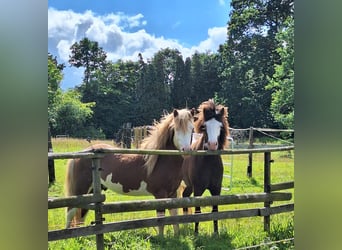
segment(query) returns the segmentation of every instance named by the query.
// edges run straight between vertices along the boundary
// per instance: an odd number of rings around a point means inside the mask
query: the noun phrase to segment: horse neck
[[[174,144],[173,139],[174,135],[175,131],[174,133],[174,128],[170,130],[167,135],[167,139],[164,146],[162,146],[164,147],[160,149],[164,150],[162,149],[169,150],[175,150],[177,149],[175,145]]]
[[[195,142],[191,144],[191,149],[194,150],[203,150],[204,148],[204,134],[202,133],[203,136]]]
[[[165,157],[162,155],[154,155],[150,154],[145,156],[145,163],[147,174],[147,176],[150,176],[157,166],[158,169],[158,163],[157,165],[158,159],[161,157]],[[170,131],[170,134],[167,135],[168,137],[165,144],[160,148],[158,149],[163,150],[174,150],[178,149],[174,146],[173,139],[174,131]],[[180,154],[179,157],[181,157]]]

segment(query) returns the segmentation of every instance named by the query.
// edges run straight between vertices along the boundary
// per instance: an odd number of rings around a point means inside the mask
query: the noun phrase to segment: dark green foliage
[[[56,121],[58,104],[59,104],[62,92],[61,91],[60,87],[60,83],[63,77],[62,72],[62,71],[65,66],[62,64],[58,64],[57,59],[53,57],[49,52],[48,54],[48,121],[49,127],[53,128],[54,127],[56,126]]]
[[[294,128],[294,22],[293,17],[289,17],[286,23],[287,25],[278,33],[276,37],[278,44],[277,52],[279,53],[281,59],[280,64],[275,64],[275,72],[267,87],[268,88],[274,90],[272,97],[271,112],[277,122],[278,122],[283,126],[287,128]]]
[[[279,64],[280,58],[278,51],[276,50],[279,45],[276,39],[276,35],[281,28],[285,25],[285,21],[288,16],[293,14],[293,1],[260,1],[256,0],[248,1],[233,0],[231,4],[232,8],[228,25],[228,39],[226,43],[220,47],[221,63],[221,83],[223,91],[218,95],[225,99],[230,109],[231,117],[231,125],[238,127],[273,127],[277,126],[270,111],[272,90],[264,88],[269,84],[269,80],[275,72],[274,65]]]

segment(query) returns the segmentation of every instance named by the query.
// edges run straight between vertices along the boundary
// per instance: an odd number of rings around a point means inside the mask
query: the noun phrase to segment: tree
[[[98,69],[103,69],[106,65],[106,58],[107,56],[104,50],[100,46],[99,48],[98,42],[92,41],[91,42],[88,38],[84,38],[78,42],[74,43],[71,47],[71,54],[69,57],[69,63],[73,66],[78,68],[83,66],[85,69],[84,74],[84,78],[83,80],[85,85],[83,89],[83,101],[92,101],[91,92],[91,86],[89,86],[90,79],[92,74]]]
[[[63,77],[62,72],[64,68],[64,64],[58,64],[56,57],[53,57],[52,54],[48,53],[48,152],[53,152],[51,140],[51,128],[56,126],[57,110],[58,105],[61,97],[60,83]],[[55,173],[54,160],[49,158],[48,163],[48,167],[49,185],[54,183],[56,178],[55,177]]]
[[[61,102],[57,109],[57,114],[56,121],[57,125],[54,131],[57,134],[67,134],[74,137],[85,137],[89,135],[87,129],[87,120],[92,117],[93,112],[91,108],[96,104],[94,103],[81,103],[81,95],[77,91],[73,90],[68,90],[62,94]]]
[[[266,87],[268,89],[273,89],[274,91],[272,95],[271,112],[275,120],[285,127],[289,129],[293,129],[294,125],[294,22],[293,17],[289,17],[286,22],[286,26],[277,34],[276,38],[278,42],[278,48],[276,49],[280,56],[280,64],[275,65],[275,72],[269,83]]]
[[[249,1],[233,0],[231,3],[232,9],[228,26],[228,38],[226,44],[220,47],[220,53],[221,57],[220,66],[221,71],[220,75],[223,92],[220,97],[226,100],[227,104],[230,108],[230,113],[235,114],[231,118],[231,123],[238,127],[256,126],[265,127],[271,127],[275,125],[270,109],[272,90],[264,88],[269,84],[269,79],[275,72],[274,65],[279,63],[280,57],[276,50],[277,46],[277,42],[275,38],[278,30],[282,27],[286,19],[289,15],[293,15],[293,0],[269,0],[265,1],[253,0]]]
[[[64,68],[64,64],[59,64],[57,61],[56,57],[53,57],[52,54],[48,53],[48,125],[52,128],[56,126],[57,107],[58,107],[61,97],[62,92],[60,87],[60,83],[63,78],[63,76],[62,72]]]
[[[94,113],[92,121],[93,121],[94,127],[99,128],[103,131],[107,138],[112,138],[115,132],[121,127],[123,123],[130,122],[135,119],[135,107],[134,98],[136,95],[135,90],[138,79],[136,72],[140,64],[129,61],[127,63],[120,60],[115,63],[108,63],[106,67],[102,70],[96,70],[94,83],[89,82],[97,86],[93,96],[96,103],[96,105],[93,109]]]

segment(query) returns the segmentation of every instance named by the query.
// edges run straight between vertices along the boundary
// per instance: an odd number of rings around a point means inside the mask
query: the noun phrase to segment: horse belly
[[[101,183],[109,189],[117,193],[127,195],[138,196],[142,196],[150,195],[152,194],[147,191],[147,184],[145,181],[141,181],[139,187],[130,188],[130,187],[124,185],[119,182],[112,182],[112,174],[108,174],[105,180],[101,179]]]

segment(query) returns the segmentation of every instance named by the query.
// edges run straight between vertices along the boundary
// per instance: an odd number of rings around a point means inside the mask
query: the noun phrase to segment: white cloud
[[[199,51],[208,51],[216,52],[218,49],[220,44],[222,44],[225,42],[227,35],[227,27],[213,27],[208,30],[208,38],[200,43],[196,48]]]
[[[224,6],[225,4],[225,0],[219,0],[219,5]]]
[[[98,42],[101,47],[106,51],[108,59],[115,61],[119,59],[137,61],[139,52],[146,59],[151,58],[158,51],[163,48],[174,48],[179,50],[184,58],[191,56],[195,51],[202,52],[210,51],[216,52],[219,45],[225,42],[226,38],[226,27],[216,27],[208,29],[208,38],[197,45],[190,48],[185,48],[178,40],[160,37],[147,33],[144,27],[147,23],[142,14],[138,14],[133,16],[129,16],[122,13],[112,13],[102,16],[95,15],[92,11],[87,11],[83,13],[77,13],[71,10],[66,10],[62,11],[50,8],[48,10],[48,48],[50,53],[57,55],[61,63],[67,63],[69,57],[71,45],[85,37]]]

